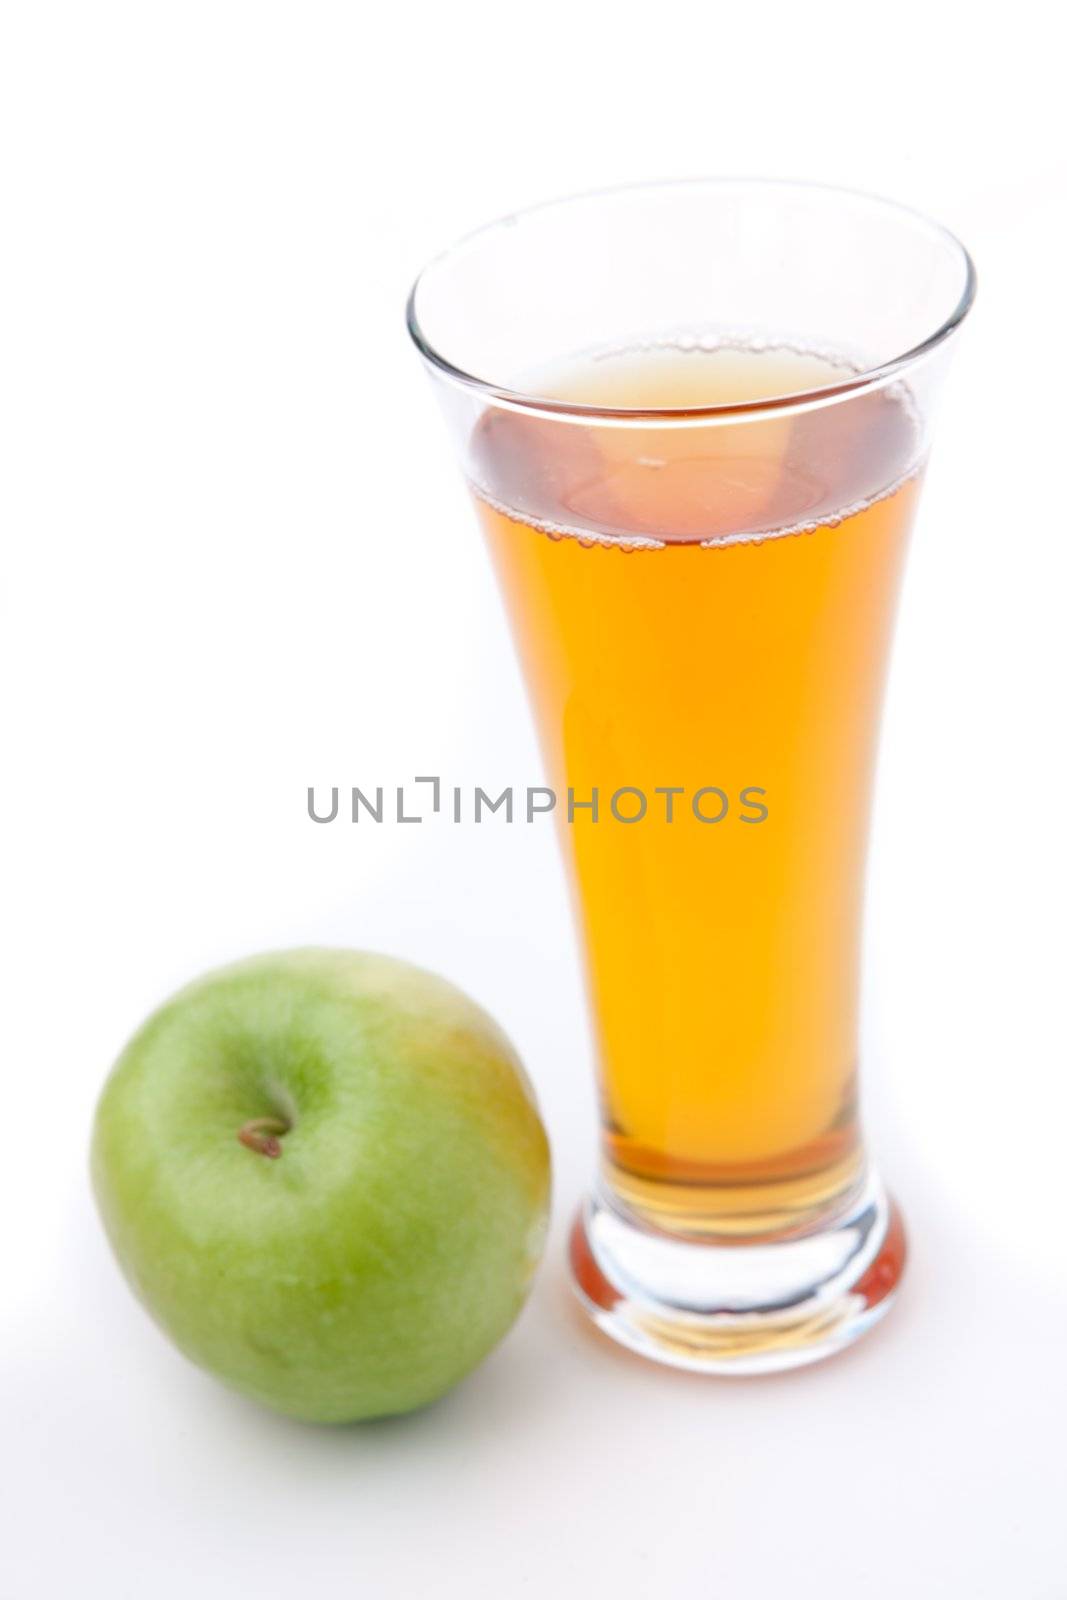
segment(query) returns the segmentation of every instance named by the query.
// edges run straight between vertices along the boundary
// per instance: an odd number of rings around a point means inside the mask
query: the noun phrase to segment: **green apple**
[[[97,1107],[92,1150],[92,1179],[106,1230],[125,1274],[147,1308],[185,1354],[243,1393],[288,1414],[313,1421],[340,1422],[413,1409],[440,1396],[477,1364],[510,1327],[526,1296],[543,1246],[549,1190],[549,1149],[529,1083],[512,1046],[490,1017],[461,992],[435,975],[383,955],[331,949],[305,949],[259,956],[209,974],[175,996],[150,1017],[116,1062]]]

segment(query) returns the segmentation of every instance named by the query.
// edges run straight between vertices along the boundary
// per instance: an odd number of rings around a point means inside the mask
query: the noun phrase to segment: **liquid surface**
[[[855,1105],[860,918],[868,813],[883,677],[897,589],[916,492],[916,430],[904,396],[883,391],[800,413],[716,425],[582,424],[499,410],[482,418],[471,451],[478,502],[533,701],[551,783],[586,800],[599,790],[600,819],[580,810],[560,830],[581,927],[598,1045],[605,1145],[611,1183],[632,1204],[684,1229],[750,1232],[824,1203],[855,1179],[860,1152]],[[657,407],[727,403],[841,381],[841,370],[797,353],[694,352],[608,358],[558,376],[555,397],[602,405]],[[623,787],[640,790],[650,802],[642,821],[624,825],[609,815],[609,796]],[[699,821],[690,797],[713,785],[729,800],[720,821]],[[767,817],[752,822],[740,792],[759,789]],[[662,787],[681,789],[668,822]],[[715,817],[722,801],[708,795],[701,809]]]

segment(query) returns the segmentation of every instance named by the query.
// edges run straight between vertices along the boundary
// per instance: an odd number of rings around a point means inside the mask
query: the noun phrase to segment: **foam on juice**
[[[808,402],[801,407],[759,410],[758,403],[832,389],[857,376],[859,365],[786,341],[747,342],[709,339],[647,342],[588,355],[530,378],[529,390],[554,403],[658,415],[596,416],[495,409],[483,417],[472,440],[471,471],[474,491],[494,509],[549,536],[628,550],[654,549],[677,543],[716,546],[810,532],[839,524],[896,491],[921,465],[921,433],[910,397],[901,383]],[[701,408],[757,406],[736,414],[701,416]]]

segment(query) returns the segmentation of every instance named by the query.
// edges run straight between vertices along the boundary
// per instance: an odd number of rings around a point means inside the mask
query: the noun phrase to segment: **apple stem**
[[[289,1131],[289,1124],[277,1117],[261,1117],[249,1121],[238,1130],[237,1138],[246,1147],[272,1159],[280,1157],[282,1153],[282,1147],[279,1135],[283,1135]]]

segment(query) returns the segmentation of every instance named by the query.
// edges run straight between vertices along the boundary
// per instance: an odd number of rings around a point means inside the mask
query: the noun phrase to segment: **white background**
[[[1065,1330],[1063,916],[1063,93],[1051,8],[914,4],[509,4],[35,3],[6,6],[0,43],[2,418],[2,1007],[0,1434],[0,1594],[5,1598],[563,1595],[1061,1600],[1067,1593],[1064,1523]],[[601,1342],[569,1306],[562,1233],[593,1160],[595,1115],[576,961],[551,828],[315,828],[305,816],[306,785],[398,783],[426,771],[457,783],[538,782],[538,760],[501,613],[444,431],[402,325],[403,295],[423,259],[481,220],[554,194],[621,181],[708,173],[792,175],[872,189],[929,211],[962,235],[979,263],[980,291],[945,397],[903,608],[885,730],[870,902],[866,1101],[877,1153],[910,1218],[913,1257],[899,1307],[869,1340],[822,1369],[732,1384],[655,1370]],[[287,1424],[229,1395],[171,1351],[119,1281],[92,1208],[84,1164],[92,1105],[110,1061],[147,1010],[199,969],[255,949],[309,941],[385,948],[443,971],[488,1005],[514,1036],[536,1081],[556,1155],[555,1225],[545,1266],[522,1322],[479,1372],[435,1409],[398,1421],[332,1432]]]

